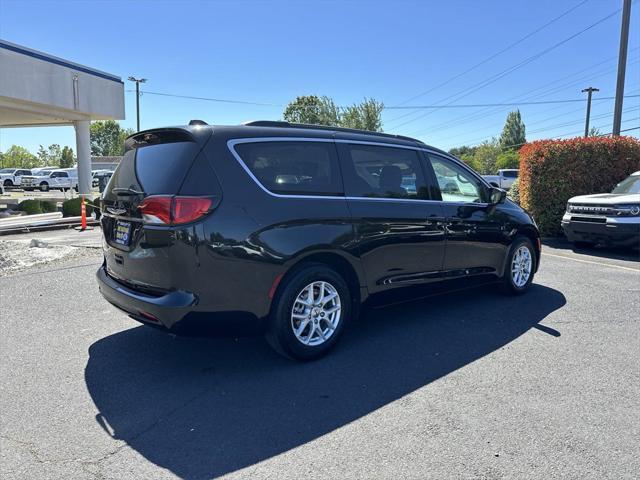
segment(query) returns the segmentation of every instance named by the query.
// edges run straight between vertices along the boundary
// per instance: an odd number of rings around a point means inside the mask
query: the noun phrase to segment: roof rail
[[[416,142],[423,144],[423,141],[411,137],[400,135],[390,134],[382,132],[376,132],[350,128],[321,125],[296,123],[292,123],[285,121],[257,120],[243,123],[243,125],[248,126],[276,127],[285,128],[313,129],[361,134],[371,135],[399,139]]]

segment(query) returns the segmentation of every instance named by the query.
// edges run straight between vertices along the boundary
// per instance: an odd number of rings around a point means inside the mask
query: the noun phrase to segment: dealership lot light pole
[[[137,127],[136,131],[140,132],[140,117],[139,102],[140,94],[139,87],[140,83],[146,83],[147,79],[143,78],[136,78],[132,76],[128,76],[128,80],[136,83],[136,111]]]

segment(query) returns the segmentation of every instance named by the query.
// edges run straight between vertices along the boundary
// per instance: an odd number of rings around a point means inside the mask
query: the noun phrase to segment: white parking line
[[[584,263],[610,267],[615,268],[632,271],[640,274],[640,268],[636,268],[628,267],[606,263],[587,260],[566,256],[547,253],[543,251],[542,254],[548,256],[566,259]]]

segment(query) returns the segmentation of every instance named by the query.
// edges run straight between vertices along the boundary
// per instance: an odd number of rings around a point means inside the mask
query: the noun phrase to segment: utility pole
[[[132,76],[128,76],[128,80],[136,83],[136,109],[137,127],[136,131],[140,132],[140,115],[139,104],[140,94],[139,87],[140,83],[146,83],[147,79],[143,78],[136,78]]]
[[[589,87],[582,90],[583,93],[586,92],[588,93],[587,102],[586,118],[585,127],[585,132],[584,136],[588,138],[589,132],[590,113],[591,107],[592,93],[597,91],[598,93],[599,89],[593,87]]]
[[[631,0],[623,0],[623,8],[620,40],[617,79],[614,114],[612,134],[616,137],[620,135],[623,104],[625,76],[630,19],[631,7]]]

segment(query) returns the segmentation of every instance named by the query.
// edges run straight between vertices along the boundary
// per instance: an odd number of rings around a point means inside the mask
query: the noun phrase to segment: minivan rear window
[[[334,144],[330,142],[292,141],[273,141],[269,142],[241,143],[235,146],[236,151],[245,165],[256,179],[267,189],[274,193],[287,194],[335,195],[342,194],[342,188],[336,150]]]
[[[198,152],[198,145],[193,142],[173,142],[144,146],[128,150],[114,173],[113,178],[109,185],[108,190],[117,187],[144,191],[147,195],[158,194],[177,194],[186,174]]]

